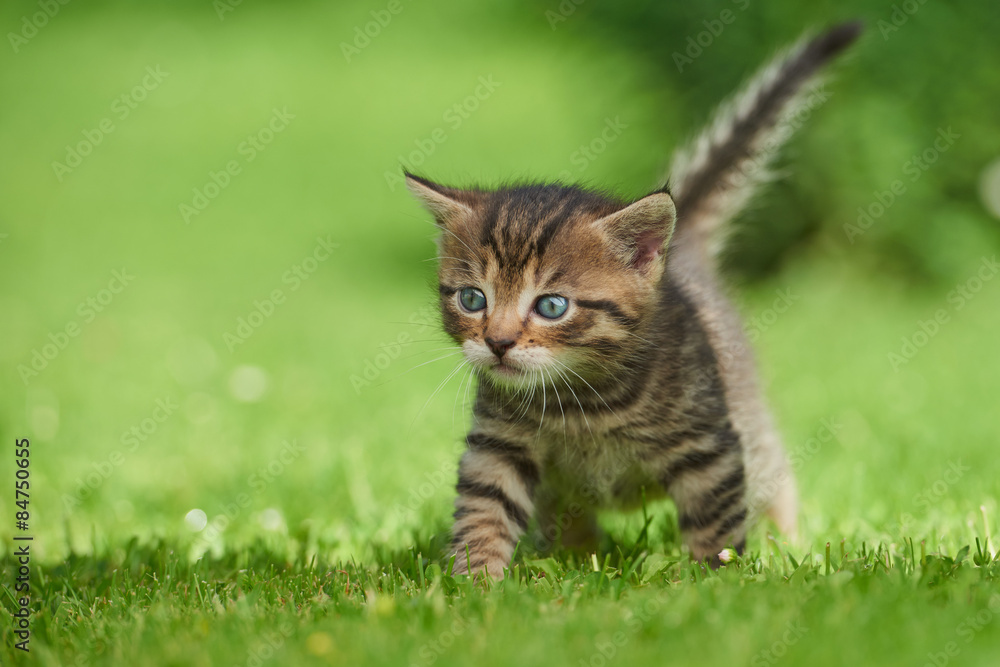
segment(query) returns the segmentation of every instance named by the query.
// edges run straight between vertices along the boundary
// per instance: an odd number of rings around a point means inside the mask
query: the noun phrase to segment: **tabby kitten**
[[[444,329],[460,346],[479,379],[472,424],[460,464],[452,548],[456,573],[482,572],[501,578],[517,543],[536,516],[543,540],[592,549],[596,541],[595,510],[605,507],[629,507],[658,490],[669,494],[678,507],[680,529],[693,558],[717,561],[726,545],[744,550],[748,521],[765,511],[786,534],[795,532],[798,499],[787,459],[758,388],[753,359],[739,319],[716,276],[716,257],[727,221],[738,213],[765,175],[766,163],[791,130],[793,115],[806,104],[818,68],[854,41],[862,27],[852,22],[793,48],[761,71],[673,161],[671,184],[630,204],[606,193],[560,184],[513,185],[494,190],[446,187],[407,173],[408,186],[434,216],[441,230],[439,284]]]

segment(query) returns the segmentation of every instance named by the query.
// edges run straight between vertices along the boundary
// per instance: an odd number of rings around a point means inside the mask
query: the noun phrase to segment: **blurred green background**
[[[953,641],[970,604],[981,608],[997,588],[986,567],[938,570],[915,563],[921,546],[951,555],[998,530],[997,410],[1000,213],[1000,12],[993,2],[656,2],[587,0],[302,2],[177,1],[168,3],[41,0],[0,5],[0,435],[32,440],[31,532],[37,577],[35,639],[42,664],[65,664],[88,655],[117,664],[251,664],[266,630],[292,628],[282,661],[413,663],[460,618],[475,625],[439,663],[552,664],[557,646],[593,665],[594,643],[653,594],[669,597],[669,609],[621,653],[623,662],[687,655],[709,664],[773,664],[770,648],[794,618],[823,631],[789,648],[788,664],[918,664]],[[403,164],[442,183],[490,185],[513,179],[566,179],[640,196],[660,182],[672,152],[747,75],[803,30],[854,18],[867,21],[865,37],[833,68],[828,93],[775,166],[783,176],[744,214],[727,263],[803,493],[802,540],[782,547],[797,558],[843,542],[851,570],[817,579],[755,533],[749,548],[766,562],[692,584],[680,559],[659,584],[653,555],[643,566],[643,586],[576,574],[571,563],[496,596],[443,589],[432,567],[447,529],[470,388],[436,328],[432,223],[399,183]],[[13,577],[13,449],[0,460],[4,587]],[[648,543],[656,557],[680,558],[672,509],[658,505]],[[997,623],[962,652],[963,664],[996,664]],[[630,550],[639,536],[640,517],[603,517],[613,541]],[[880,543],[898,564],[876,577],[883,557],[869,554]],[[10,623],[4,623],[2,651],[12,656]]]
[[[777,165],[785,176],[745,214],[727,266],[757,336],[761,365],[790,449],[798,451],[831,418],[840,425],[834,443],[807,454],[798,469],[804,491],[805,542],[822,542],[838,530],[854,539],[898,539],[900,522],[919,524],[932,541],[965,544],[985,505],[996,526],[1000,280],[991,281],[989,259],[998,251],[1000,128],[1000,13],[993,2],[920,4],[912,14],[889,2],[7,2],[0,8],[0,427],[6,441],[29,436],[33,449],[32,516],[38,555],[51,560],[132,537],[188,535],[197,548],[216,548],[273,535],[281,543],[333,556],[368,558],[379,544],[403,548],[417,536],[446,531],[465,414],[463,377],[433,394],[454,366],[435,327],[431,222],[400,185],[401,164],[447,184],[566,178],[638,196],[656,186],[674,148],[706,121],[709,111],[778,48],[804,30],[860,16],[869,29],[826,85],[829,93]],[[960,482],[919,503],[952,463],[971,467]],[[794,306],[775,318],[776,292],[793,294]],[[195,532],[205,521],[218,528],[201,547]],[[617,126],[611,141],[596,142],[608,124]],[[2,516],[11,514],[9,493],[0,495]],[[0,522],[0,535],[8,542],[13,522]]]

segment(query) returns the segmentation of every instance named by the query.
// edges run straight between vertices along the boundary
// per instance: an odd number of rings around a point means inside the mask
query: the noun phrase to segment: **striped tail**
[[[801,41],[777,57],[760,71],[732,98],[720,107],[709,126],[686,147],[675,154],[671,167],[670,188],[678,213],[676,240],[680,246],[706,257],[716,256],[725,244],[726,222],[738,214],[761,184],[769,179],[769,164],[779,148],[795,131],[797,113],[818,101],[810,99],[820,83],[815,75],[822,66],[849,46],[863,30],[860,21],[840,25],[814,39]]]

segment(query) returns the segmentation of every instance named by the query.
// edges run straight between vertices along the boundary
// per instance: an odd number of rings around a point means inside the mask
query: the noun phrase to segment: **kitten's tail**
[[[687,249],[697,249],[704,258],[714,256],[723,247],[727,221],[739,213],[758,187],[769,179],[768,165],[778,149],[798,127],[799,113],[824,101],[826,96],[820,89],[816,74],[821,67],[851,44],[863,30],[860,21],[842,24],[811,40],[802,40],[761,69],[738,93],[720,108],[709,125],[686,147],[675,154],[671,167],[670,188],[678,213],[676,241]]]

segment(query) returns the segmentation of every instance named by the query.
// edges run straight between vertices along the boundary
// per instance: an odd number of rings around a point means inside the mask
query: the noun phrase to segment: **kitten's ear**
[[[674,230],[676,214],[674,203],[669,193],[660,191],[649,195],[618,211],[595,221],[597,225],[619,246],[618,252],[629,266],[644,272],[663,264],[658,260],[662,258]]]
[[[471,192],[439,185],[404,171],[408,189],[418,198],[426,209],[431,212],[439,226],[444,227],[452,225],[458,221],[470,218],[473,214]]]

